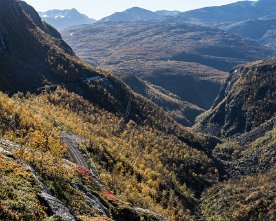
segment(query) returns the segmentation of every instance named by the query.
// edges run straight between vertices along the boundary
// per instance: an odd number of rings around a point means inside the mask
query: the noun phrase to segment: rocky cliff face
[[[223,163],[229,177],[239,178],[245,175],[250,176],[257,174],[263,174],[271,170],[275,167],[276,160],[275,159],[276,152],[275,151],[276,144],[275,140],[276,124],[276,117],[275,117],[249,132],[235,138],[227,141],[219,145],[214,149],[213,154]]]
[[[276,107],[276,58],[270,58],[272,59],[263,60],[239,66],[232,71],[226,83],[220,92],[214,105],[209,111],[202,116],[200,122],[197,126],[200,130],[217,136],[228,137],[241,133],[248,132],[259,126],[267,120],[271,119],[275,113]]]
[[[236,67],[231,73],[220,93],[214,105],[210,110],[199,117],[199,121],[195,128],[206,133],[212,134],[227,139],[212,150],[212,155],[221,165],[225,170],[225,181],[214,185],[206,191],[204,193],[201,198],[201,213],[206,220],[275,220],[275,209],[273,203],[275,196],[275,150],[276,144],[275,135],[276,129],[275,125],[276,101],[276,58],[266,59]]]

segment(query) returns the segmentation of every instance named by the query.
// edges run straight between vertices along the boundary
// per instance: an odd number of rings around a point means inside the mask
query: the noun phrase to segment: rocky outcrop
[[[228,175],[233,178],[237,178],[246,175],[262,174],[267,172],[273,168],[276,162],[276,144],[273,135],[274,137],[276,125],[276,118],[274,117],[273,119],[266,122],[265,123],[249,132],[223,143],[219,145],[214,149],[213,153],[216,158],[220,160],[226,169]]]
[[[89,207],[91,212],[97,217],[103,217],[108,218],[113,217],[117,221],[136,221],[140,220],[151,221],[166,221],[166,219],[159,215],[149,210],[140,208],[134,207],[129,203],[120,200],[116,201],[106,201],[98,195],[96,195],[84,185],[81,183],[76,183],[70,179],[65,182],[70,183],[72,190],[70,191],[76,191],[82,194],[83,198]],[[69,206],[65,199],[61,198],[53,193],[50,189],[50,187],[46,185],[47,181],[42,178],[33,167],[20,160],[16,160],[16,153],[20,147],[28,150],[28,148],[19,145],[15,143],[8,140],[0,139],[0,158],[2,154],[8,156],[9,156],[11,160],[20,162],[21,167],[27,170],[34,179],[34,183],[39,187],[38,193],[36,194],[41,206],[43,206],[48,217],[57,218],[61,219],[65,221],[74,221],[78,220],[77,215],[74,211],[74,209]],[[99,186],[100,180],[94,180],[94,185],[103,190],[104,191],[109,191],[101,183]],[[93,179],[96,179],[92,175],[88,175]],[[64,163],[71,164],[65,160],[64,159]],[[70,135],[73,137],[75,135]]]
[[[121,210],[122,214],[123,214],[120,220],[129,221],[137,221],[141,220],[148,221],[166,221],[168,220],[155,213],[146,209],[138,208],[126,208]]]
[[[40,196],[40,200],[45,204],[48,206],[48,213],[51,213],[56,215],[67,221],[76,221],[76,219],[69,210],[61,201],[49,194],[45,192],[42,192]]]
[[[75,188],[84,193],[86,200],[91,204],[93,208],[96,212],[96,213],[106,217],[110,217],[110,214],[109,209],[104,206],[98,197],[93,194],[87,189],[83,185],[79,184],[78,184],[74,186]]]
[[[200,121],[196,126],[197,129],[203,132],[222,137],[230,137],[240,133],[248,132],[257,127],[274,116],[276,111],[276,58],[270,58],[272,59],[263,60],[239,66],[232,71],[226,83],[220,92],[213,107],[206,113],[202,116]]]

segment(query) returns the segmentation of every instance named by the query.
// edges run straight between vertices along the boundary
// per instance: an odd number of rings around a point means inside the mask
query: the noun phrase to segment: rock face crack
[[[0,52],[3,52],[5,49],[5,44],[1,35],[0,33]]]
[[[98,213],[106,217],[110,217],[109,209],[106,208],[101,202],[99,198],[92,193],[82,185],[80,184],[78,184],[74,186],[74,187],[85,194],[86,200],[87,198],[88,202],[92,204],[94,209],[97,210]]]
[[[8,51],[8,47],[4,39],[4,38],[0,32],[0,53],[2,53]]]

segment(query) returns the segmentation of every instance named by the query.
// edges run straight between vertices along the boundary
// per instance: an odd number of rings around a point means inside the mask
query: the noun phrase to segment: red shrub
[[[90,172],[87,168],[80,166],[79,165],[76,169],[76,171],[84,177],[86,177],[90,176]]]
[[[110,191],[108,190],[104,190],[102,193],[103,196],[109,199],[113,200],[117,199],[117,196]]]

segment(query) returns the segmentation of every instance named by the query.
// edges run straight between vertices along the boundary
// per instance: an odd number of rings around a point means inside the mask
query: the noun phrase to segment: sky
[[[209,6],[222,5],[230,3],[237,2],[237,0],[24,0],[28,3],[33,6],[36,10],[41,12],[46,11],[52,9],[69,9],[74,8],[90,17],[95,19],[99,19],[117,12],[123,11],[129,8],[136,6],[140,7],[154,11],[159,10],[172,10],[185,11],[198,8]]]

